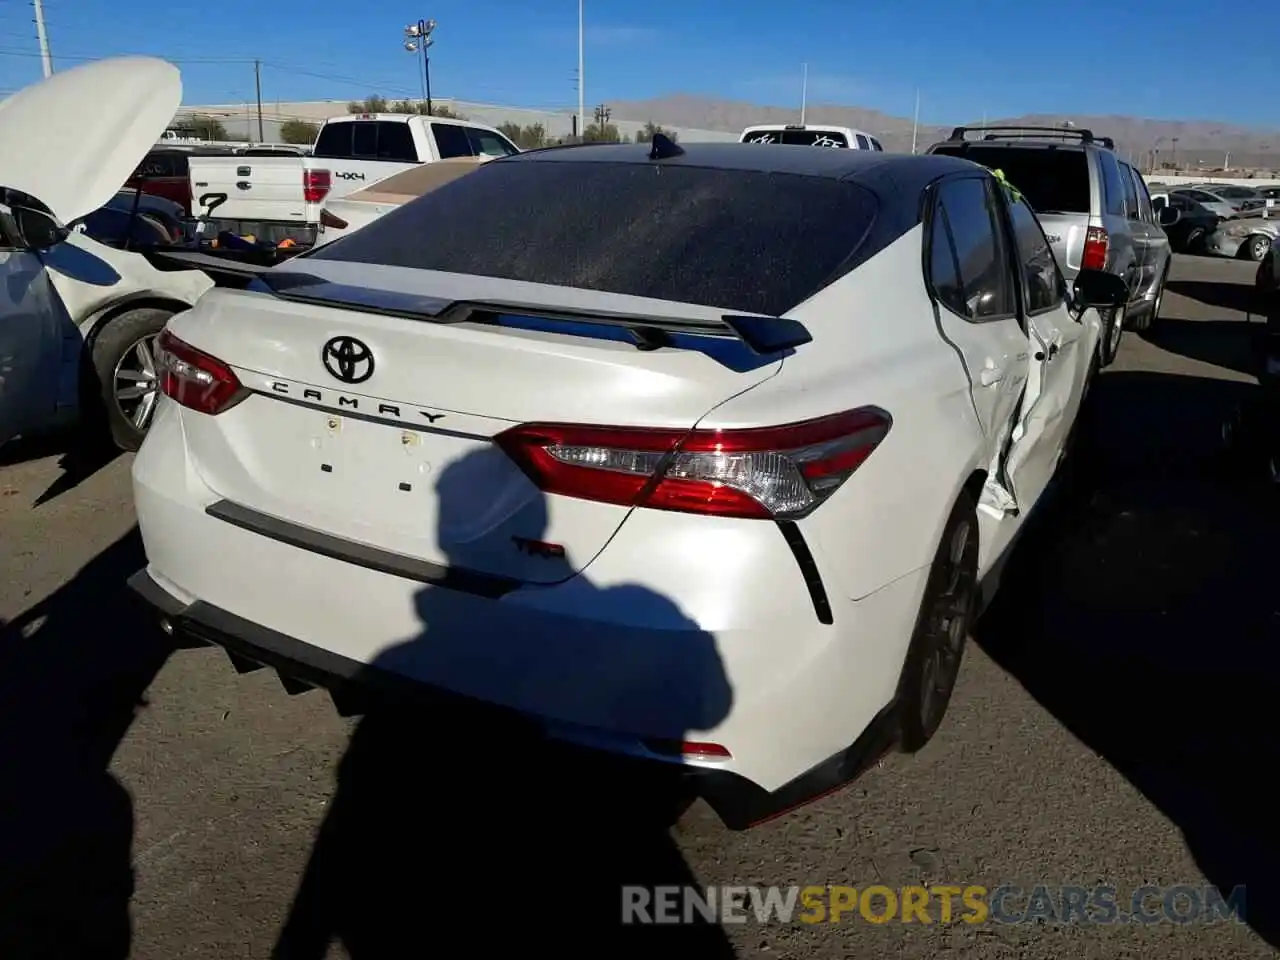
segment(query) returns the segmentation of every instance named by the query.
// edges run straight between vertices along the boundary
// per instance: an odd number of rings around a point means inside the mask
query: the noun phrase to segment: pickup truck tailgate
[[[308,168],[302,158],[286,157],[219,157],[215,158],[191,158],[190,173],[192,185],[193,211],[198,215],[202,210],[200,198],[209,194],[225,194],[227,198],[212,215],[220,219],[260,221],[286,221],[307,222],[309,210],[304,188]]]

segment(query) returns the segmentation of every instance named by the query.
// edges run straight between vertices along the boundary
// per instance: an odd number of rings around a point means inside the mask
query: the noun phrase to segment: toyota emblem
[[[338,336],[327,341],[322,350],[322,361],[327,371],[335,378],[345,383],[356,384],[366,381],[372,376],[374,369],[373,355],[369,347],[363,342],[349,336]]]

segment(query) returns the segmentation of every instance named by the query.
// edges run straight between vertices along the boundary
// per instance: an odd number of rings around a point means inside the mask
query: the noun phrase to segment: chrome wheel
[[[116,363],[113,376],[113,395],[120,412],[136,429],[143,431],[149,426],[159,394],[159,386],[155,362],[154,346],[156,335],[152,334],[139,339],[127,348]]]

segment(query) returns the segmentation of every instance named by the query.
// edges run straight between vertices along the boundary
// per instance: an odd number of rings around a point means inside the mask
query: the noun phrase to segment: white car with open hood
[[[1099,311],[1125,295],[1120,279],[1086,270],[1069,290],[1033,212],[980,166],[952,158],[741,144],[676,145],[660,134],[653,144],[558,147],[495,160],[387,213],[355,232],[262,273],[249,291],[216,289],[171,322],[158,343],[164,398],[133,468],[136,511],[149,562],[130,581],[175,635],[221,644],[241,668],[273,667],[291,690],[330,685],[341,707],[352,694],[460,698],[543,735],[687,772],[730,827],[746,827],[846,780],[890,741],[917,750],[940,726],[969,626],[1012,541],[1049,490],[1098,358]],[[510,743],[472,744],[499,762]]]
[[[213,283],[199,270],[160,271],[138,252],[110,247],[83,234],[77,223],[111,202],[171,121],[183,95],[179,72],[171,64],[151,58],[129,57],[99,61],[56,74],[0,102],[0,442],[61,428],[88,413],[122,448],[135,449],[141,443],[158,395],[151,344],[170,316],[191,306]]]

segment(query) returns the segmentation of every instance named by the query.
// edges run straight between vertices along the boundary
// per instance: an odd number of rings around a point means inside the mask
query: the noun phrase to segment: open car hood
[[[183,97],[179,70],[167,61],[146,57],[121,57],[92,62],[60,73],[20,90],[0,103],[0,185],[30,195],[49,208],[64,225],[78,219],[110,202],[172,121]]]

